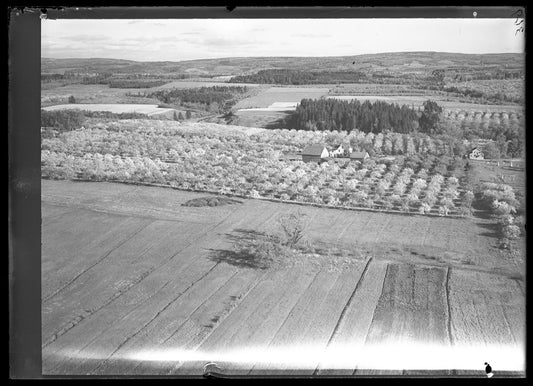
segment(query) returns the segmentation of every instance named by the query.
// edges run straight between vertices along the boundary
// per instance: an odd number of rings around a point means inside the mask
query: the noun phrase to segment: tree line
[[[230,79],[230,82],[239,83],[283,84],[299,85],[306,84],[324,84],[341,82],[344,83],[355,83],[367,78],[366,73],[359,71],[305,71],[286,69],[266,69],[254,74],[236,76]]]

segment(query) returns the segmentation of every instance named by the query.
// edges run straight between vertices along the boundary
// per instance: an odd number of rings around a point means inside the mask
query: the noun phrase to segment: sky
[[[142,61],[174,61],[234,57],[304,56],[345,56],[386,52],[429,51],[464,53],[515,53],[524,52],[525,39],[523,31],[516,33],[515,19],[336,19],[122,19],[79,19],[43,20],[41,24],[41,58],[109,58]]]

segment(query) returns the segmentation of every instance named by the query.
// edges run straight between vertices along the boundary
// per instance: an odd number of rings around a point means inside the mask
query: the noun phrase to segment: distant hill
[[[436,69],[473,69],[477,70],[499,67],[509,70],[522,70],[525,66],[525,55],[518,53],[492,54],[471,54],[432,52],[398,52],[336,57],[253,57],[206,59],[171,62],[138,62],[129,60],[96,58],[82,59],[77,58],[67,59],[61,59],[41,58],[41,73],[62,73],[66,71],[89,72],[106,72],[130,74],[137,73],[165,74],[170,73],[188,73],[194,75],[233,75],[254,73],[262,69],[278,68],[304,70],[360,70],[373,72],[380,71],[405,72],[430,71]]]

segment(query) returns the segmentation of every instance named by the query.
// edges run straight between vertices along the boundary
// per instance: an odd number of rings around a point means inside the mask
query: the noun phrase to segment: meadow
[[[103,103],[95,104],[83,104],[81,103],[77,104],[55,105],[42,108],[47,111],[52,111],[70,109],[74,109],[92,111],[107,111],[118,114],[127,113],[136,113],[145,114],[149,116],[163,114],[176,111],[174,109],[166,108],[161,108],[154,104],[101,104]]]

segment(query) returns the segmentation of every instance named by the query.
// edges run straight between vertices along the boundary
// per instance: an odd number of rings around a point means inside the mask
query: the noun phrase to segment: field
[[[240,100],[234,107],[236,118],[233,123],[237,125],[256,127],[267,127],[286,117],[286,112],[294,109],[299,102],[304,98],[319,98],[328,94],[329,88],[319,87],[263,87],[256,93],[248,98]]]
[[[236,110],[254,108],[265,108],[277,102],[287,102],[298,103],[301,99],[306,98],[317,99],[324,95],[327,95],[329,89],[321,87],[270,87],[258,95],[239,101],[234,107]]]
[[[42,180],[42,328],[43,374],[200,374],[207,361],[216,361],[226,374],[262,374],[282,371],[287,374],[428,374],[427,370],[437,370],[438,374],[470,374],[484,376],[483,361],[488,361],[501,373],[524,374],[525,306],[523,268],[519,263],[502,259],[493,247],[494,239],[487,230],[490,220],[435,218],[313,208],[244,199],[242,204],[200,208],[180,206],[200,194],[169,189],[107,183],[88,183]],[[276,215],[299,209],[309,217],[307,239],[323,245],[353,247],[352,255],[315,256],[303,261],[288,261],[280,268],[256,269],[252,261],[231,254],[233,239],[258,232],[272,232],[276,226]],[[388,357],[400,347],[411,349],[410,361]],[[426,361],[438,354],[439,361]]]
[[[319,99],[323,97],[345,100],[376,101],[382,101],[421,108],[424,102],[429,99],[434,100],[444,109],[445,113],[473,112],[494,113],[522,113],[524,108],[520,105],[512,104],[483,104],[472,102],[464,102],[460,98],[451,96],[434,91],[412,89],[406,86],[382,85],[347,85],[320,85],[320,87],[303,86],[295,87],[269,87],[265,85],[256,89],[250,97],[240,100],[233,108],[236,117],[234,124],[253,127],[273,127],[285,117],[287,112],[295,109],[296,105],[303,99]],[[364,93],[347,95],[346,93],[354,88],[359,91],[364,91]],[[230,85],[245,85],[240,83]]]
[[[66,104],[64,105],[56,105],[42,108],[45,110],[50,111],[69,109],[76,109],[92,111],[107,111],[118,114],[125,113],[136,113],[145,114],[149,116],[163,114],[176,111],[174,109],[164,108],[159,108],[158,105],[144,104]]]
[[[355,99],[361,101],[371,101],[369,102],[381,101],[389,103],[395,103],[401,105],[405,104],[409,106],[422,107],[423,103],[429,99],[434,100],[446,111],[461,111],[484,112],[518,112],[523,111],[523,107],[518,105],[492,105],[472,103],[465,103],[457,101],[451,101],[444,97],[434,96],[418,96],[412,95],[408,96],[400,95],[391,96],[375,95],[335,95],[327,97],[343,100],[351,100]]]

